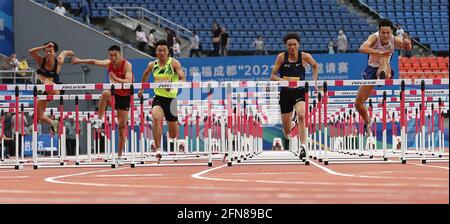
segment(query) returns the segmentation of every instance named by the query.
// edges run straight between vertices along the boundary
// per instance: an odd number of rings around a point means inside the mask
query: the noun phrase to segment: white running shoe
[[[156,151],[156,155],[155,156],[157,160],[157,162],[155,163],[159,164],[162,157],[162,155],[160,149],[157,149]]]
[[[371,129],[373,125],[373,123],[372,119],[370,119],[369,124],[364,124],[364,135],[366,138],[372,136],[372,131]]]
[[[92,125],[93,123],[92,127],[95,129],[98,129],[102,127],[102,121],[99,119],[94,119],[96,120],[92,120]]]

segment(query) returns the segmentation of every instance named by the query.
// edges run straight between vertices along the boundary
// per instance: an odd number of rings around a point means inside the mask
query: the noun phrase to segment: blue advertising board
[[[37,144],[38,148],[38,153],[44,153],[49,154],[52,149],[51,146],[51,138],[50,134],[42,134],[38,135],[38,140]],[[24,136],[24,156],[27,157],[31,157],[32,155],[32,135],[30,134]],[[54,136],[53,139],[53,149],[54,155],[57,155],[58,136]]]
[[[1,1],[0,2],[0,54],[6,55],[8,56],[14,52],[14,48],[13,19],[13,0],[3,0]]]
[[[187,77],[187,81],[217,81],[270,80],[270,75],[277,55],[269,56],[236,56],[222,57],[180,58],[179,60]],[[312,54],[313,57],[318,64],[318,74],[320,80],[353,79],[357,80],[361,78],[361,73],[365,68],[367,64],[367,54],[353,53],[347,53],[343,54]],[[143,72],[150,60],[148,59],[132,59],[133,69],[136,81],[141,80]],[[397,52],[392,57],[391,65],[394,71],[398,72],[398,67]],[[312,70],[310,66],[306,66],[306,80],[312,80]],[[201,77],[194,76],[199,73]]]

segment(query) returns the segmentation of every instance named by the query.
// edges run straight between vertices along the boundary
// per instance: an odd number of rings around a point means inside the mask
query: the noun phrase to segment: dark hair
[[[169,44],[167,40],[163,39],[156,41],[155,45],[155,49],[159,47],[157,46],[162,46],[164,45],[168,47],[169,47]]]
[[[149,34],[153,33],[157,31],[155,29],[151,29],[149,33],[151,33]]]
[[[296,41],[300,42],[300,36],[296,33],[292,32],[287,34],[286,34],[284,38],[283,39],[284,43],[287,43],[288,40],[293,39],[298,40]]]
[[[50,43],[53,43],[54,47],[53,48],[55,52],[58,52],[59,48],[56,42],[52,41],[51,41],[44,43],[44,46]]]
[[[198,33],[194,30],[194,31],[191,32],[194,34],[194,35]]]
[[[141,25],[137,25],[137,26],[134,31],[137,32],[135,31],[142,32],[142,28]]]
[[[111,45],[113,46],[109,47],[108,52],[111,51],[116,51],[121,52],[121,48],[117,45]]]
[[[387,26],[391,28],[392,29],[393,29],[393,25],[392,21],[391,21],[388,19],[381,19],[379,22],[379,30],[381,27],[385,27]]]

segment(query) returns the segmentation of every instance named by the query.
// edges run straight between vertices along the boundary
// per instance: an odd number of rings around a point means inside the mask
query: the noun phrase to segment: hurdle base
[[[320,157],[318,161],[321,162],[324,160],[321,158]]]
[[[428,162],[426,160],[422,160],[421,162],[422,164],[426,164]]]
[[[406,160],[403,160],[402,158],[402,164],[406,164]]]
[[[16,170],[22,170],[23,169],[23,165],[21,164],[17,164],[19,165],[15,165],[14,168]]]
[[[324,161],[324,165],[328,165],[328,161]]]
[[[117,167],[116,164],[111,164],[111,168],[116,168]]]
[[[131,164],[130,165],[131,168],[135,168],[137,166],[133,163]]]
[[[59,164],[60,166],[64,166],[65,164],[65,162],[60,162]]]
[[[231,167],[232,166],[232,162],[228,162],[227,166]]]
[[[77,161],[76,160],[75,165],[79,166],[81,164],[79,163],[81,162]]]
[[[310,165],[310,162],[308,161],[304,161],[305,163],[305,165]]]
[[[208,162],[208,167],[212,167],[213,165],[213,163],[212,162]]]
[[[38,165],[33,165],[33,169],[37,170],[38,169]]]

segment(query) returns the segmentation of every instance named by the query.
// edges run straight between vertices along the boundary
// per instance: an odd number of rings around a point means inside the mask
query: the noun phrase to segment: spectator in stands
[[[172,57],[174,56],[173,45],[174,47],[174,40],[175,36],[173,32],[173,31],[168,28],[165,28],[165,30],[167,34],[167,39],[169,51],[169,56]]]
[[[178,38],[174,38],[174,47],[173,45],[174,57],[176,58],[180,58],[181,56],[181,44],[179,39]]]
[[[9,63],[11,70],[17,71],[18,69],[19,62],[17,58],[17,56],[14,52],[8,59],[8,63]]]
[[[405,32],[401,27],[400,23],[399,25],[398,23],[397,26],[396,36],[403,39],[404,38],[403,36]]]
[[[258,35],[256,39],[255,39],[253,43],[253,47],[255,48],[255,55],[268,55],[267,51],[265,47],[264,42],[261,35]]]
[[[134,31],[135,31],[136,35],[136,39],[138,43],[138,49],[143,52],[145,51],[145,47],[148,43],[148,41],[145,32],[143,32],[142,27],[141,25],[137,25],[137,26]]]
[[[18,77],[20,77],[21,78],[17,80],[17,83],[31,83],[29,79],[24,79],[27,77],[31,77],[31,74],[28,72],[18,72]],[[26,57],[22,57],[21,61],[19,62],[18,69],[20,71],[30,71],[30,69],[28,65]]]
[[[333,41],[334,40],[330,40],[328,44],[328,53],[330,54],[334,54],[335,53],[334,49],[335,45]]]
[[[12,156],[15,151],[14,150],[15,145],[14,142],[12,134],[12,115],[8,112],[6,112],[4,116],[4,124],[5,124],[4,128],[5,146],[5,151],[6,157]]]
[[[15,53],[13,53],[6,59],[4,64],[3,64],[1,69],[3,70],[12,71],[18,71],[18,68],[19,62]],[[14,72],[9,73],[9,72],[5,73],[1,73],[3,79],[2,80],[3,83],[5,84],[9,84],[13,83],[13,81],[12,77],[16,76],[15,75]]]
[[[74,119],[65,119],[64,124],[66,128],[67,133],[66,144],[67,151],[67,155],[75,155],[76,134],[76,129],[75,122],[72,120]]]
[[[338,53],[345,53],[347,51],[348,47],[348,40],[345,34],[343,29],[340,29],[339,32],[337,40],[337,49]]]
[[[154,47],[156,40],[154,36],[154,34],[156,31],[155,29],[151,29],[148,36],[147,41],[149,42],[147,42],[149,49],[149,54],[153,57],[155,57],[155,49]]]
[[[222,31],[220,27],[216,21],[214,20],[212,24],[212,38],[213,50],[213,54],[214,56],[218,56],[219,55],[220,45],[220,38]]]
[[[191,48],[189,57],[193,57],[191,56],[196,55],[198,57],[200,57],[199,48],[200,47],[199,38],[196,31],[194,31],[192,32],[191,43]]]
[[[405,31],[402,29],[400,24],[397,24],[396,36],[402,39],[404,38]],[[404,56],[405,51],[404,53],[404,51],[400,49],[399,52],[400,56]]]
[[[59,14],[63,16],[66,14],[66,11],[61,1],[59,1],[57,6],[55,7],[54,11]]]
[[[18,129],[19,137],[18,135],[19,153],[19,157],[21,154],[21,150],[22,144],[21,146],[22,132],[22,124],[24,128],[28,126],[28,123],[26,117],[22,121],[22,114],[19,113],[18,118]],[[14,114],[11,119],[12,137],[14,140],[15,141],[16,141],[15,137],[16,127],[16,122],[15,124],[17,114]],[[15,152],[11,154],[14,154],[15,156]]]
[[[222,27],[221,30],[222,31],[220,37],[220,56],[228,56],[229,40],[229,35],[226,31],[226,28],[224,27]]]
[[[5,149],[4,152],[4,158],[7,159],[10,157],[10,154],[9,154],[11,146],[14,145],[13,138],[11,137],[9,137],[5,135],[3,136],[4,138]],[[2,140],[2,136],[0,134],[0,141]],[[0,123],[0,127],[1,129],[1,125]]]
[[[89,26],[90,23],[90,3],[86,0],[81,0],[81,8],[80,6],[81,14],[82,17]]]
[[[403,54],[403,56],[408,58],[412,57],[412,48],[410,51],[401,49],[400,52],[400,54]],[[403,37],[405,39],[410,39],[408,33],[406,32],[404,32]],[[412,43],[411,41],[411,45],[412,47]]]

